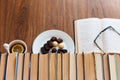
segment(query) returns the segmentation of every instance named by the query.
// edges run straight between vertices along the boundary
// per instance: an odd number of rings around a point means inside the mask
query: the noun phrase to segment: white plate
[[[33,43],[32,50],[34,54],[41,53],[40,49],[42,48],[40,47],[44,47],[43,46],[47,41],[51,39],[51,37],[56,36],[54,37],[61,38],[63,39],[64,49],[67,49],[69,51],[67,52],[74,53],[75,48],[74,47],[74,43],[71,37],[66,33],[62,31],[58,30],[49,30],[47,31],[46,31],[37,36],[37,37],[34,41]]]

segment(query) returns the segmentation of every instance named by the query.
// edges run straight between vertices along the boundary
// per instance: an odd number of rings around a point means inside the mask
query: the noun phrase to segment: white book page
[[[76,34],[75,32],[76,38],[75,36],[76,41],[76,45],[77,51],[78,53],[83,52],[94,52],[92,51],[99,52],[100,51],[96,46],[94,43],[94,40],[99,32],[102,30],[101,21],[101,19],[95,18],[87,18],[89,19],[84,19],[76,20],[75,23],[75,30]],[[102,40],[100,37],[97,41],[99,45],[99,47],[100,45],[102,49],[103,43],[102,45]]]
[[[116,53],[120,52],[120,36],[116,33],[113,31],[109,29],[110,30],[106,30],[103,34],[104,36],[103,40],[104,46],[104,51],[107,52],[116,52]],[[120,33],[120,19],[114,19],[106,18],[101,20],[102,22],[102,26],[105,28],[109,26],[112,26],[114,28]]]

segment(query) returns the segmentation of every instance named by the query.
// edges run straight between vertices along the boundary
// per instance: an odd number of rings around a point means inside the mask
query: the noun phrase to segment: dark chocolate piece
[[[43,46],[41,49],[41,53],[44,54],[48,53],[48,51],[46,51],[46,50]]]
[[[58,53],[63,53],[63,49],[58,49]]]
[[[50,48],[48,44],[44,44],[44,46],[45,50],[49,51],[50,49]]]
[[[54,47],[52,50],[52,53],[56,53],[57,51],[56,47],[55,49]]]
[[[51,41],[57,41],[57,38],[53,36],[51,39]]]
[[[64,52],[62,53],[67,53],[67,50],[65,49],[61,50]]]
[[[58,38],[57,41],[58,43],[62,43],[64,41],[60,38]]]
[[[52,41],[47,41],[47,43],[51,49],[53,46]]]

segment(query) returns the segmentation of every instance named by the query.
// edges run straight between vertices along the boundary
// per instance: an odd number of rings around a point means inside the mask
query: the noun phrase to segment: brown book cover
[[[6,75],[6,80],[15,80],[15,76],[16,68],[16,55],[18,54],[14,53],[10,53],[8,56],[7,66]]]
[[[5,73],[6,63],[6,53],[5,53],[1,54],[1,55],[0,68],[0,80],[4,80]]]
[[[70,80],[70,59],[69,61],[70,57],[69,53],[64,53],[66,54],[62,54],[62,80]]]
[[[85,80],[96,80],[96,75],[95,66],[95,62],[94,53],[85,53],[84,56],[84,60],[85,74]]]
[[[104,65],[104,72],[105,80],[110,80],[110,76],[109,65],[108,55],[106,53],[103,57]]]
[[[31,57],[31,63],[30,76],[30,80],[38,80],[38,54],[32,54]]]
[[[84,80],[84,68],[83,55],[84,54],[80,53],[77,55],[77,79],[80,80]]]
[[[24,67],[23,76],[23,80],[29,80],[29,75],[30,63],[30,53],[26,53],[24,59]]]
[[[39,61],[39,80],[48,80],[49,79],[48,75],[49,77],[48,72],[49,74],[48,65],[48,54],[40,54]]]
[[[56,54],[57,53],[50,53],[49,56],[49,79],[52,80],[57,80],[57,64],[56,59],[57,61],[56,57],[57,59]]]
[[[76,80],[76,54],[70,54],[70,80]]]
[[[57,54],[57,80],[62,80],[62,58],[61,54]]]
[[[23,60],[24,54],[22,52],[20,55],[19,53],[18,61],[18,65],[17,76],[17,80],[22,80],[22,76],[23,72],[22,74],[23,68]]]

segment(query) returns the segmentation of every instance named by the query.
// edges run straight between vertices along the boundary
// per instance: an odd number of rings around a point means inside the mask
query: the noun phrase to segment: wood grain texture
[[[28,52],[32,51],[31,50],[32,44],[37,35],[46,30],[51,29],[57,29],[62,30],[66,32],[73,38],[74,38],[73,27],[73,20],[80,19],[80,18],[97,17],[102,18],[107,17],[116,18],[120,18],[120,9],[119,4],[120,6],[120,0],[51,0],[53,1],[47,0],[6,0],[0,0],[0,50],[3,52],[5,52],[5,50],[2,45],[6,42],[9,42],[15,39],[21,39],[25,41],[27,43],[28,47]]]

